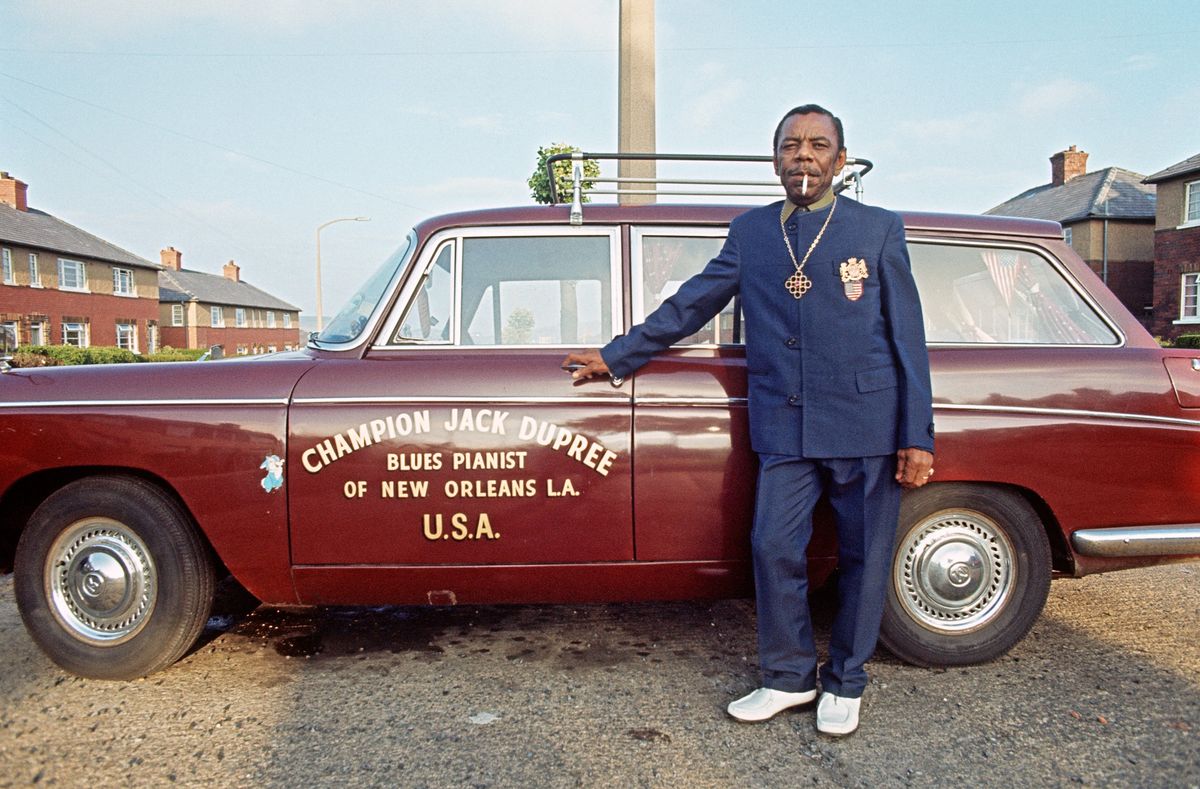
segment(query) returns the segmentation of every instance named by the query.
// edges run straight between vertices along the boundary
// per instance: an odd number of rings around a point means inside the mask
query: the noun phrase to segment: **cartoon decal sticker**
[[[272,492],[282,486],[283,482],[283,466],[285,461],[276,455],[272,454],[265,457],[265,458],[258,468],[267,470],[267,474],[260,482],[260,483],[265,492]]]

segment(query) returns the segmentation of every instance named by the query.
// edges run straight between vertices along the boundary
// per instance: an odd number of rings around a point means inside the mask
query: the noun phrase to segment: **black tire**
[[[904,494],[880,639],[895,655],[912,664],[931,667],[966,665],[987,662],[1007,652],[1026,635],[1042,611],[1048,593],[1051,574],[1050,548],[1042,522],[1027,501],[1012,491],[998,486],[978,484],[935,484]]]
[[[14,585],[20,614],[32,638],[55,663],[73,674],[98,679],[131,679],[154,673],[179,659],[195,643],[208,618],[213,599],[214,575],[208,551],[186,511],[159,488],[135,477],[101,476],[77,480],[54,493],[36,509],[19,541],[15,558]]]

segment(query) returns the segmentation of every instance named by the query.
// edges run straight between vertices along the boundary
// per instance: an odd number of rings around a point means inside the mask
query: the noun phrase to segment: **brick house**
[[[0,171],[0,346],[37,345],[115,346],[137,352],[154,352],[158,345],[158,266],[49,214],[28,206],[26,183]]]
[[[160,252],[162,268],[159,274],[160,316],[162,343],[177,348],[206,348],[220,345],[226,355],[247,355],[300,348],[299,309],[240,279],[240,266],[232,260],[225,264],[221,276],[181,268],[182,253],[172,246]]]
[[[1145,176],[1122,168],[1111,167],[1089,173],[1085,170],[1089,154],[1071,147],[1050,157],[1051,183],[1035,187],[985,212],[989,214],[1047,219],[1060,222],[1064,229],[1064,238],[1104,281],[1134,316],[1149,327],[1155,298],[1155,187],[1145,182]]]
[[[1145,182],[1157,189],[1157,204],[1154,239],[1155,272],[1153,294],[1153,320],[1151,328],[1154,334],[1167,338],[1174,338],[1180,334],[1200,333],[1200,153],[1145,178]]]

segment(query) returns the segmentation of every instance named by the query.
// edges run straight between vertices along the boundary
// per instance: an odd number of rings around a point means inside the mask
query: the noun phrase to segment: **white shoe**
[[[759,688],[751,693],[730,703],[726,709],[732,717],[744,722],[759,722],[767,720],[785,709],[809,703],[815,699],[817,694],[816,689],[800,692],[788,692],[765,688]]]
[[[837,696],[831,693],[826,692],[821,694],[817,710],[817,730],[823,733],[836,736],[848,735],[858,728],[861,698],[850,698]]]

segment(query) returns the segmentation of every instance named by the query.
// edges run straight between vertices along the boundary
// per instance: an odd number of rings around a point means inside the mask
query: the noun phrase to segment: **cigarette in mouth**
[[[808,190],[808,175],[806,172],[803,177],[802,184],[802,194],[806,194]]]

